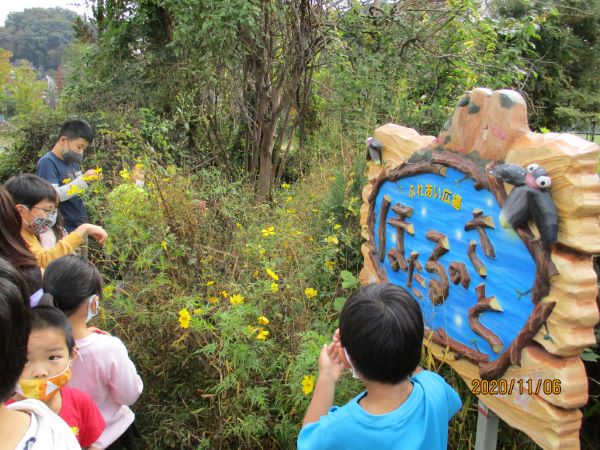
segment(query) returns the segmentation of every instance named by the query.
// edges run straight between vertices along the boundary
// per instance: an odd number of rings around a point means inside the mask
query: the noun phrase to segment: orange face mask
[[[65,370],[59,374],[55,376],[43,379],[19,379],[16,389],[17,393],[26,398],[44,401],[48,401],[54,397],[61,387],[67,384],[71,377],[70,361]]]

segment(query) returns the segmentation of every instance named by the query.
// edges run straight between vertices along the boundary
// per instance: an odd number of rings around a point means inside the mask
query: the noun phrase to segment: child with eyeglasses
[[[14,203],[22,218],[22,226],[21,233],[31,252],[36,258],[40,267],[46,268],[50,262],[62,256],[71,254],[86,241],[87,236],[90,236],[102,244],[106,241],[108,235],[102,227],[87,223],[81,224],[70,233],[50,248],[44,248],[40,242],[39,235],[44,229],[54,226],[57,217],[58,193],[47,181],[33,174],[25,174],[10,178],[5,184],[4,187],[12,197]]]

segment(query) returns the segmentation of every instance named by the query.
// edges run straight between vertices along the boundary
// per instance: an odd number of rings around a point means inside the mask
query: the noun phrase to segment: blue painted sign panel
[[[394,182],[388,180],[381,185],[376,198],[374,231],[379,229],[380,209],[383,198],[387,195],[393,204],[400,203],[413,209],[413,215],[402,220],[414,225],[414,236],[405,232],[403,237],[406,258],[413,250],[419,253],[419,260],[423,267],[437,244],[426,238],[427,231],[434,230],[448,235],[449,251],[437,260],[449,275],[449,264],[454,261],[463,263],[468,271],[471,281],[468,288],[450,283],[449,294],[441,304],[435,305],[428,297],[428,281],[439,279],[437,275],[423,270],[420,274],[424,279],[425,287],[413,281],[412,286],[423,295],[417,299],[422,307],[425,325],[433,331],[441,327],[450,337],[471,348],[488,355],[492,362],[499,356],[485,340],[471,329],[468,322],[468,310],[477,303],[476,286],[485,283],[485,292],[488,297],[495,296],[504,311],[485,311],[479,315],[480,322],[498,336],[506,349],[517,335],[529,317],[534,307],[528,293],[534,285],[536,265],[525,245],[513,230],[504,228],[500,224],[500,207],[492,193],[486,190],[475,191],[473,180],[453,168],[448,168],[446,175],[424,174],[407,177]],[[485,256],[476,229],[465,231],[465,224],[472,219],[474,209],[482,210],[484,215],[493,217],[495,228],[489,228],[485,230],[495,250],[496,257]],[[387,255],[381,265],[391,283],[406,287],[409,273],[403,270],[393,271]],[[467,255],[469,244],[473,239],[477,244],[477,256],[486,267],[487,276],[482,278]],[[386,223],[385,255],[397,246],[398,231],[395,226]],[[390,208],[385,221],[399,218]],[[375,231],[375,249],[379,248],[379,236]]]

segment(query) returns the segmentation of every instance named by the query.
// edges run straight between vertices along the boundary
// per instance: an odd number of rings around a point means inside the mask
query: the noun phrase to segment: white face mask
[[[95,311],[91,312],[91,307],[93,300],[98,296],[95,294],[91,296],[90,295],[88,302],[87,314],[86,323],[90,321],[92,318],[98,316],[99,298],[96,303],[96,307]]]
[[[358,371],[355,369],[349,356],[345,348],[344,347],[344,352],[349,365],[350,365],[350,369],[353,378],[358,379],[360,378],[359,375]]]

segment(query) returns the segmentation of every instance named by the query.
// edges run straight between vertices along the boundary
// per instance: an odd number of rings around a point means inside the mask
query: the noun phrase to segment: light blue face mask
[[[91,296],[90,295],[88,302],[87,315],[86,319],[86,323],[90,321],[92,318],[97,316],[98,314],[99,302],[99,298],[96,303],[96,307],[95,311],[91,312],[91,306],[94,299],[94,298],[98,296],[95,294]]]

